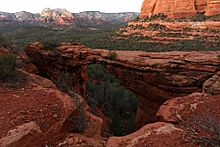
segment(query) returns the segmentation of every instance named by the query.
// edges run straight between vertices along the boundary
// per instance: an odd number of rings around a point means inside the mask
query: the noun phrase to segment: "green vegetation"
[[[81,103],[80,102],[80,98],[74,91],[73,87],[74,79],[71,75],[67,69],[63,70],[65,71],[60,71],[60,73],[57,79],[53,79],[54,83],[55,82],[59,89],[66,93],[74,100],[76,107],[75,111],[70,115],[67,117],[66,122],[70,127],[68,131],[75,133],[83,132],[87,124],[87,121],[85,115],[84,109]]]
[[[110,51],[109,52],[107,56],[108,59],[112,60],[116,59],[118,55],[117,54],[116,52]]]
[[[40,25],[30,26],[18,24],[12,24],[2,27],[0,30],[5,37],[10,38],[10,40],[14,45],[14,50],[24,49],[27,44],[37,41],[43,42],[44,45],[49,49],[54,48],[62,42],[68,42],[73,43],[77,42],[85,45],[91,48],[96,48],[112,50],[131,50],[154,51],[192,51],[215,50],[220,50],[220,40],[216,38],[215,42],[210,42],[204,37],[197,37],[192,40],[182,41],[177,41],[164,44],[161,42],[145,42],[145,40],[151,40],[151,37],[143,37],[139,35],[135,35],[126,37],[124,36],[120,36],[115,30],[119,29],[123,25],[116,25],[106,26],[102,25],[98,26],[89,26],[97,29],[93,30],[89,29],[85,26],[75,27],[77,26],[56,26],[62,29],[54,29],[54,26],[48,26]],[[167,30],[166,26],[156,25],[151,25],[147,28],[143,29],[158,30]],[[217,29],[215,33],[219,32]]]
[[[141,25],[129,25],[128,27],[132,28],[134,30],[142,30],[157,31],[164,31],[169,29],[165,26],[157,23],[153,23],[151,24],[148,25],[150,26],[144,27]]]
[[[149,25],[146,29],[150,31],[164,31],[169,29],[165,26],[160,24],[149,24]]]
[[[129,25],[128,27],[132,28],[134,30],[142,30],[146,28],[141,25]]]
[[[16,61],[16,57],[12,55],[0,55],[0,79],[2,80],[10,78],[16,75],[16,68],[17,66]]]
[[[218,15],[209,16],[205,16],[204,13],[205,12],[200,12],[202,13],[198,13],[194,16],[187,18],[170,19],[169,20],[169,21],[182,22],[186,22],[184,21],[189,22],[189,21],[191,22],[195,22],[210,21],[220,21],[220,17],[219,13]]]
[[[13,55],[12,55],[2,54],[4,55],[0,55],[0,82],[15,84],[21,83],[20,82],[25,80],[25,76],[19,71],[18,72],[18,67],[16,61],[16,57]]]
[[[46,40],[43,40],[42,43],[45,49],[47,50],[51,50],[59,46],[60,44],[60,42],[54,42]]]
[[[142,19],[138,17],[133,21],[140,22],[148,22],[161,20],[171,22],[195,22],[210,21],[220,21],[220,14],[215,15],[211,16],[206,16],[205,17],[204,12],[199,12],[201,13],[198,13],[194,16],[187,18],[176,18],[174,19],[170,18],[166,18],[168,17],[166,15],[162,13],[156,14],[150,17],[142,18]]]
[[[162,13],[158,13],[160,14],[156,14],[150,17],[147,17],[142,19],[138,17],[133,21],[146,22],[147,22],[159,20],[166,20],[167,18],[167,16]]]
[[[11,45],[9,41],[4,37],[3,38],[2,34],[0,34],[0,47],[9,48]]]
[[[125,135],[134,131],[135,129],[135,122],[137,107],[137,100],[133,93],[121,86],[114,76],[108,73],[102,65],[97,64],[93,64],[88,67],[88,76],[89,74],[88,89],[89,94],[88,97],[88,102],[91,108],[93,108],[94,113],[96,113],[96,110],[95,112],[97,106],[102,109],[102,110],[107,118],[108,117],[110,121],[110,130],[112,134],[118,136]]]

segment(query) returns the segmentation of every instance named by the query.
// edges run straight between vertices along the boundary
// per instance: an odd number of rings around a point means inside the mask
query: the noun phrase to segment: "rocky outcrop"
[[[156,14],[163,13],[169,17],[172,18],[177,18],[194,16],[197,13],[201,12],[205,12],[205,14],[209,16],[212,15],[220,14],[220,1],[218,0],[189,0],[185,1],[181,0],[144,0],[142,5],[140,17],[142,18],[147,17],[149,17]]]
[[[0,20],[15,21],[15,20],[21,22],[32,22],[37,20],[40,16],[40,14],[34,14],[29,12],[23,11],[19,12],[13,13],[1,12],[0,13]]]
[[[65,139],[64,141],[58,144],[58,146],[76,147],[82,147],[80,146],[85,147],[106,147],[106,142],[103,138],[95,137],[90,138],[86,136],[79,134],[69,134]]]
[[[148,146],[153,147],[162,147],[178,146],[185,147],[189,146],[190,143],[183,142],[183,137],[181,141],[181,138],[183,134],[183,130],[179,128],[172,124],[168,123],[160,122],[155,123],[146,125],[136,132],[133,133],[126,136],[120,137],[110,137],[107,142],[107,147],[139,147],[143,146],[148,147]]]
[[[218,106],[219,100],[219,95],[210,96],[202,93],[192,93],[194,94],[186,95],[188,96],[174,98],[167,101],[162,105],[157,113],[157,117],[162,121],[168,122],[171,123],[177,123],[183,120],[190,124],[190,121],[193,121],[193,119],[199,118],[201,119],[205,117],[208,117],[205,119],[213,118],[217,120],[219,120],[220,116],[220,113],[215,110],[219,110],[219,104]]]
[[[220,76],[218,75],[214,75],[214,76],[206,81],[205,82],[203,85],[203,93],[209,94],[211,95],[215,95],[220,94]]]
[[[43,134],[41,130],[37,125],[35,122],[31,122],[24,124],[17,127],[13,130],[11,130],[8,132],[8,136],[5,137],[0,139],[0,146],[3,147],[28,147],[35,144],[32,143],[37,142],[37,141]]]
[[[6,133],[8,131],[14,128],[19,125],[29,122],[33,120],[38,124],[40,128],[44,131],[48,130],[51,126],[57,122],[62,120],[68,116],[76,108],[73,101],[70,97],[59,91],[56,87],[51,81],[32,74],[25,73],[24,78],[26,78],[26,81],[20,85],[12,89],[5,84],[1,84],[0,89],[1,96],[1,100],[0,105],[2,108],[0,115],[0,137],[3,137]]]
[[[13,85],[13,87],[8,86],[7,83],[1,83],[0,90],[1,99],[0,104],[1,109],[0,116],[0,146],[15,147],[22,146],[26,147],[33,146],[42,146],[48,143],[48,144],[56,146],[58,143],[62,142],[66,135],[72,131],[68,130],[65,130],[63,126],[68,122],[69,116],[73,116],[74,112],[78,109],[77,104],[81,105],[85,112],[83,115],[88,124],[92,126],[92,128],[86,126],[82,131],[84,136],[91,137],[100,135],[102,123],[102,120],[99,118],[94,116],[87,111],[88,107],[84,99],[76,94],[72,97],[58,90],[53,82],[49,80],[36,75],[27,73],[21,70],[22,77],[19,78],[25,78],[17,85]],[[78,122],[80,118],[75,115],[71,121]],[[78,127],[82,124],[78,124],[74,127]],[[78,101],[74,101],[76,98]],[[71,127],[71,125],[66,127]],[[9,132],[10,134],[6,133]]]
[[[33,62],[42,72],[55,79],[56,79],[60,72],[66,70],[74,77],[73,86],[79,94],[86,98],[87,94],[86,86],[87,82],[87,78],[86,69],[88,64],[95,63],[104,63],[107,69],[119,79],[123,85],[129,89],[138,97],[139,103],[139,107],[143,122],[139,122],[140,126],[155,119],[155,115],[161,104],[168,99],[178,96],[180,96],[202,91],[203,83],[208,79],[215,75],[219,71],[218,67],[220,63],[218,56],[220,53],[219,51],[207,52],[164,52],[150,53],[138,51],[115,51],[117,58],[113,59],[108,58],[111,51],[95,49],[90,49],[84,46],[76,44],[64,44],[54,49],[49,50],[45,50],[41,43],[34,43],[27,46],[27,54]],[[52,50],[57,50],[55,55]]]
[[[44,9],[41,13],[41,17],[43,17],[45,22],[55,22],[60,24],[69,23],[73,22],[75,18],[74,17],[72,14],[73,13],[71,13],[65,9],[53,9],[48,8]]]
[[[220,0],[208,0],[207,7],[205,13],[205,15],[209,16],[213,15],[220,14]]]
[[[16,12],[15,14],[16,20],[21,21],[33,21],[39,17],[41,16],[38,14],[33,14],[29,12],[23,11],[20,12]]]
[[[9,52],[7,49],[0,47],[0,55],[4,54],[8,54]]]

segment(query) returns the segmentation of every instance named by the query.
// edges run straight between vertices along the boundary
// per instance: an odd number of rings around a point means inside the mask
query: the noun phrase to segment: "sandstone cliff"
[[[188,1],[180,0],[144,0],[142,5],[140,17],[143,18],[148,16],[149,17],[156,14],[160,13],[164,13],[166,15],[171,18],[177,18],[194,16],[197,13],[201,12],[205,12],[205,15],[209,16],[212,15],[220,14],[220,1],[218,0],[186,0]]]

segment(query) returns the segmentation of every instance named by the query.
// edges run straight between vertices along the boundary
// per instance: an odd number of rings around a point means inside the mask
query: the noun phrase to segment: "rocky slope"
[[[194,16],[196,13],[203,12],[208,16],[213,15],[220,14],[220,1],[218,0],[186,0],[188,1],[180,0],[144,0],[142,5],[140,17],[142,18],[147,17],[160,13],[164,13],[166,15],[171,18],[177,18]]]
[[[55,79],[59,73],[67,68],[70,73],[74,77],[73,86],[76,92],[86,98],[87,94],[86,85],[88,79],[86,69],[88,64],[96,62],[101,63],[105,63],[107,69],[113,74],[129,89],[138,97],[139,103],[139,107],[137,119],[138,126],[141,126],[147,122],[151,122],[155,120],[155,115],[160,105],[166,100],[177,96],[186,95],[195,92],[202,92],[203,83],[214,75],[218,74],[220,61],[218,57],[220,53],[219,51],[213,52],[176,52],[154,53],[150,53],[135,51],[116,51],[115,53],[118,55],[116,59],[109,59],[109,51],[105,50],[91,49],[80,45],[68,44],[64,44],[54,49],[45,49],[43,45],[39,43],[35,43],[27,46],[27,54],[39,69]]]
[[[25,11],[13,13],[0,12],[0,20],[14,21],[31,22],[39,22],[52,23],[52,22],[60,24],[79,23],[83,22],[90,23],[93,21],[92,23],[97,24],[104,23],[127,22],[136,18],[139,14],[139,13],[130,12],[120,13],[105,13],[97,11],[88,11],[77,13],[72,13],[68,11],[65,9],[54,9],[46,8],[40,13],[42,14],[33,14],[29,12],[25,12]]]
[[[168,50],[173,44],[182,44],[185,49],[192,50],[192,48],[197,48],[199,51],[200,47],[199,46],[203,44],[209,46],[209,49],[215,48],[218,49],[219,45],[219,40],[220,21],[204,21],[200,22],[196,21],[189,22],[185,21],[181,22],[157,21],[154,21],[144,22],[137,21],[135,22],[129,22],[127,27],[121,28],[119,32],[120,36],[124,37],[135,36],[133,37],[138,37],[139,35],[139,40],[143,42],[150,43],[155,43],[160,44],[163,46],[167,46]],[[187,47],[187,43],[188,41],[188,45]]]
[[[84,145],[85,146],[104,146],[104,142],[103,138],[99,137],[101,132],[102,123],[101,119],[89,113],[87,104],[83,98],[76,94],[74,96],[70,96],[60,91],[52,81],[36,75],[28,73],[20,69],[19,72],[22,76],[18,83],[4,82],[0,81],[0,105],[1,109],[0,114],[0,147],[19,147],[42,146],[48,145],[49,146],[57,146],[58,144],[76,146]],[[84,110],[84,114],[86,121],[91,127],[89,127],[86,123],[84,129],[80,133],[72,128],[69,124],[70,122],[77,126],[82,125],[82,121],[79,125],[80,118],[78,115],[78,102]],[[0,47],[0,56],[10,54],[6,50]],[[70,142],[69,140],[74,140]]]

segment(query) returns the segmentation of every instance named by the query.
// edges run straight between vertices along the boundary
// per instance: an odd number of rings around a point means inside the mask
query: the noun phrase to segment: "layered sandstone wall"
[[[207,9],[206,7],[205,15],[209,16],[217,14],[220,14],[220,0],[209,0],[207,4]]]
[[[212,15],[220,14],[220,0],[176,0],[144,0],[142,5],[140,17],[142,18],[151,16],[159,13],[163,13],[169,17],[172,18],[177,18],[194,16],[196,13],[201,12],[205,12],[205,15],[209,16]]]

